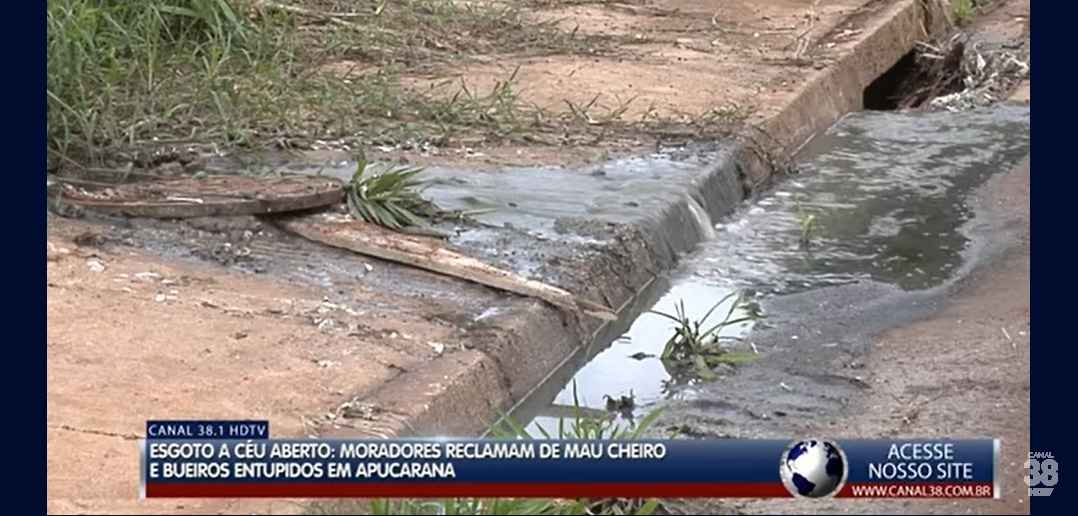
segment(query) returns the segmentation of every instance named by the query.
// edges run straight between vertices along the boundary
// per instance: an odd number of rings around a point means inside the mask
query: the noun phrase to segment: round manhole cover
[[[341,182],[331,178],[307,176],[263,177],[237,176],[210,176],[146,181],[134,183],[90,187],[64,183],[60,193],[64,202],[89,209],[142,217],[173,218],[267,214],[310,209],[342,202],[344,195]]]

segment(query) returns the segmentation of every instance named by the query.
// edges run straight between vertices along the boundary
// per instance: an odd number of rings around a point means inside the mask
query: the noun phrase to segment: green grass
[[[817,227],[817,219],[815,214],[809,213],[803,209],[799,198],[796,201],[796,215],[800,232],[800,236],[799,240],[800,246],[804,249],[811,247],[813,238]]]
[[[974,0],[951,0],[953,14],[957,23],[963,24],[969,21],[975,13],[975,9]]]
[[[358,1],[309,0],[282,4],[299,8],[300,12],[275,7],[279,3],[227,0],[47,0],[47,147],[51,164],[134,160],[163,146],[215,145],[227,148],[269,146],[303,148],[316,139],[343,139],[355,147],[406,142],[446,144],[458,133],[471,132],[495,140],[525,133],[542,118],[518,101],[511,76],[490,91],[475,91],[460,84],[441,84],[433,91],[416,92],[400,87],[400,72],[418,72],[433,65],[457,62],[465,55],[516,52],[528,53],[594,51],[602,42],[557,30],[552,23],[530,23],[516,6],[444,0]],[[327,66],[354,62],[354,70]]]
[[[407,226],[424,225],[437,211],[433,204],[420,195],[426,183],[414,177],[423,170],[416,167],[395,167],[367,173],[369,168],[366,159],[361,158],[357,160],[357,168],[351,180],[345,187],[347,203],[350,213],[356,218],[392,229],[399,229]]]
[[[457,142],[586,145],[605,138],[634,138],[641,133],[705,138],[720,134],[743,114],[726,107],[662,118],[650,115],[631,121],[622,118],[633,99],[601,99],[553,113],[520,100],[515,70],[489,89],[478,90],[458,81],[439,82],[420,92],[401,86],[400,75],[419,76],[431,70],[468,62],[474,56],[615,53],[620,36],[583,35],[528,18],[520,3],[440,0],[296,0],[276,2],[269,0],[47,0],[47,149],[50,168],[91,165],[121,166],[154,162],[159,153],[184,150],[307,149],[321,139],[353,151],[372,146],[449,146]]]
[[[666,342],[660,359],[674,375],[687,375],[710,381],[717,377],[712,369],[720,364],[740,364],[754,359],[756,354],[725,349],[720,343],[724,338],[719,335],[723,328],[759,319],[761,316],[753,306],[747,302],[743,292],[737,291],[729,293],[717,302],[699,320],[689,316],[683,300],[676,304],[674,314],[653,310],[648,312],[667,318],[675,323],[673,334]],[[720,305],[732,299],[730,306],[723,318],[716,322],[708,322]],[[737,309],[742,309],[746,315],[736,315]]]
[[[404,498],[400,499],[373,499],[363,508],[353,501],[319,502],[307,506],[307,512],[313,514],[346,514],[361,511],[377,515],[464,515],[531,514],[544,515],[627,514],[652,515],[660,508],[661,502],[656,499],[561,499],[469,498],[427,499]],[[505,439],[634,439],[642,437],[651,427],[662,411],[654,410],[631,427],[619,426],[610,418],[590,416],[579,410],[570,421],[560,420],[557,429],[546,429],[536,424],[537,432],[532,433],[508,416],[501,417],[490,429],[490,437]],[[573,389],[573,407],[581,407],[574,382]]]
[[[270,58],[273,46],[233,5],[222,0],[187,0],[128,2],[121,0],[48,0],[47,5],[47,119],[49,151],[66,155],[74,147],[94,157],[100,149],[123,142],[130,144],[155,136],[179,139],[186,137],[196,115],[202,122],[223,121],[215,130],[227,133],[237,130],[232,122],[240,85],[231,73],[239,65],[237,56],[250,65]]]
[[[575,380],[573,386],[573,406],[577,409],[572,419],[566,424],[566,418],[559,418],[557,428],[548,429],[537,423],[535,424],[536,432],[532,433],[508,416],[503,416],[491,426],[490,435],[502,438],[545,439],[594,439],[598,440],[615,439],[635,439],[643,436],[661,413],[661,410],[653,410],[645,417],[629,426],[619,424],[613,417],[594,417],[578,409],[582,406],[578,396]]]
[[[629,426],[621,424],[612,417],[599,417],[589,415],[578,409],[582,406],[577,393],[577,387],[574,380],[573,387],[573,406],[577,409],[573,417],[567,423],[565,418],[559,418],[557,428],[545,428],[536,422],[534,433],[518,423],[508,416],[504,416],[491,427],[491,436],[502,438],[535,439],[548,439],[629,440],[641,438],[648,432],[661,414],[661,409],[653,410],[640,420]],[[647,499],[611,498],[606,499],[552,500],[549,514],[652,514],[661,506],[659,500]]]

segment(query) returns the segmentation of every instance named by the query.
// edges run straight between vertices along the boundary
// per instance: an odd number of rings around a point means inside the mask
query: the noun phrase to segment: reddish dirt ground
[[[420,308],[411,308],[390,318],[364,316],[347,307],[323,303],[321,293],[315,289],[239,273],[207,264],[169,260],[125,247],[103,249],[74,243],[102,228],[76,221],[50,218],[47,237],[47,429],[48,507],[50,512],[165,511],[181,506],[200,511],[201,504],[138,503],[137,440],[143,434],[147,418],[234,419],[269,418],[274,436],[305,436],[332,427],[343,405],[398,376],[401,372],[439,356],[429,342],[451,346],[457,338],[451,328],[420,319]],[[349,321],[364,323],[354,330],[345,327]],[[316,323],[328,319],[336,321],[332,328]],[[377,299],[385,295],[369,291],[370,298]]]
[[[500,143],[495,145],[457,140],[455,147],[424,153],[392,151],[373,154],[382,157],[428,163],[476,166],[588,162],[654,147],[657,141],[682,143],[711,130],[718,134],[742,122],[758,123],[775,116],[813,74],[844,57],[852,44],[864,34],[867,15],[885,10],[889,5],[871,0],[785,0],[771,3],[757,0],[653,0],[648,2],[560,4],[532,8],[531,14],[539,21],[555,21],[561,29],[581,34],[621,38],[614,52],[541,55],[471,55],[467,60],[402,78],[404,85],[445,97],[456,95],[462,84],[483,95],[509,79],[522,105],[535,106],[545,118],[569,117],[586,120],[594,139],[571,135],[534,134],[529,144]]]

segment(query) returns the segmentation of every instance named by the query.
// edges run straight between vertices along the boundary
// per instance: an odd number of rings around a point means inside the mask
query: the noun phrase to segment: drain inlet
[[[876,79],[863,90],[863,109],[868,110],[891,110],[916,108],[936,97],[961,91],[963,87],[961,63],[965,45],[961,39],[951,38],[945,46],[944,55],[922,53],[916,48],[909,51],[898,62]]]

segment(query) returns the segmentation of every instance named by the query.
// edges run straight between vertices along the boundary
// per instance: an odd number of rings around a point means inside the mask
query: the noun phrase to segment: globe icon
[[[787,489],[795,496],[818,498],[831,495],[837,492],[846,477],[847,467],[844,453],[834,442],[816,439],[793,442],[783,454],[780,461],[780,476]]]

